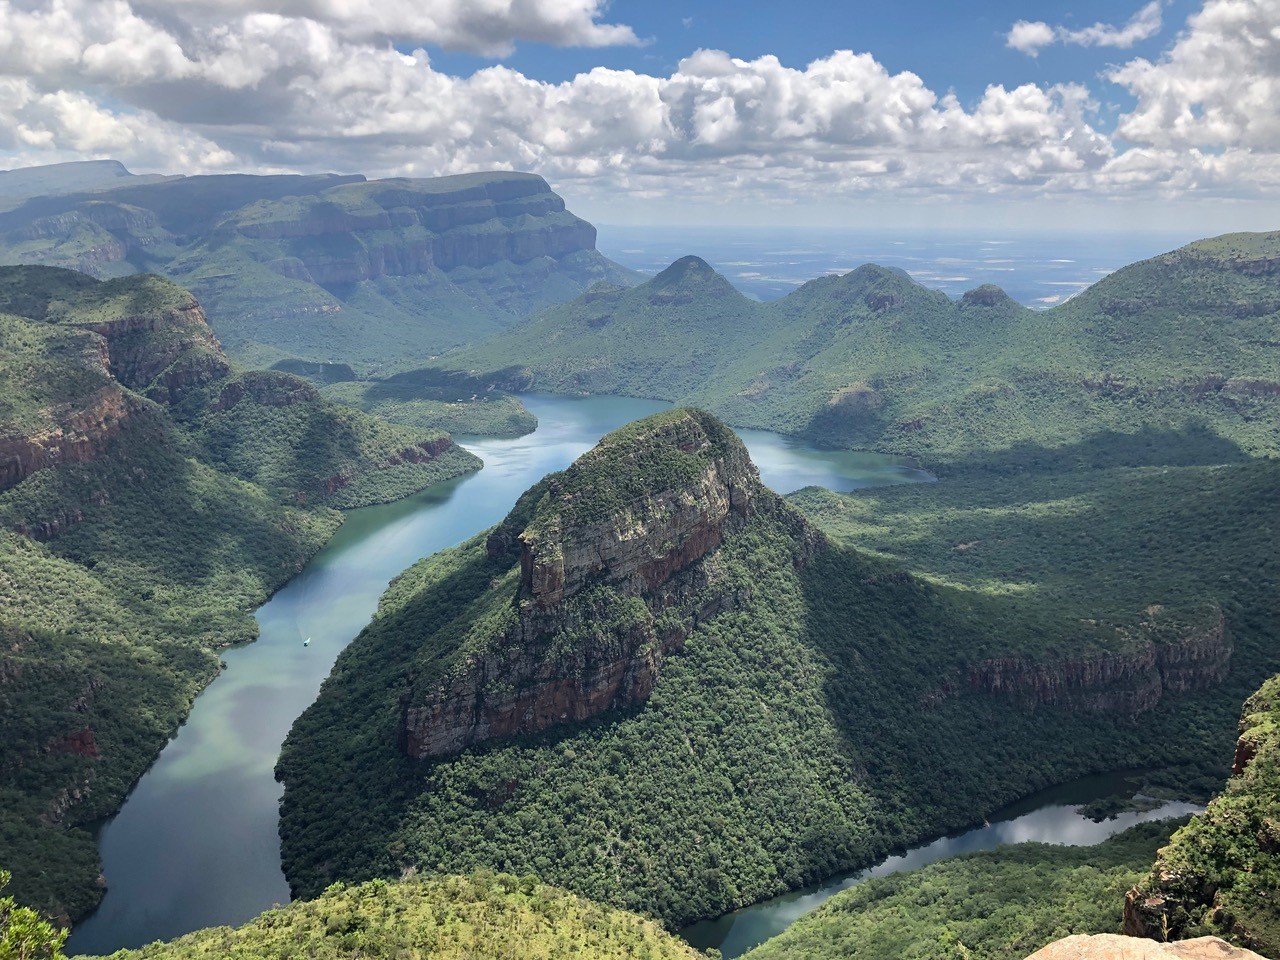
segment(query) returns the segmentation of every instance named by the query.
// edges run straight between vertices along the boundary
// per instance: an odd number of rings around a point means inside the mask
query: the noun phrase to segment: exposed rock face
[[[103,337],[106,343],[109,368],[112,375],[130,389],[144,391],[156,384],[164,390],[164,399],[176,401],[189,390],[225,376],[230,369],[199,305],[192,298],[189,303],[176,309],[123,317],[83,326]],[[173,366],[180,360],[187,361],[177,368]]]
[[[1110,934],[1071,936],[1047,946],[1033,954],[1026,960],[1264,960],[1259,954],[1232,945],[1216,937],[1205,937],[1173,943],[1158,943],[1151,940]]]
[[[645,421],[612,436],[562,474],[553,476],[526,494],[486,542],[490,559],[520,565],[513,620],[502,636],[441,681],[416,684],[403,703],[401,746],[408,755],[420,759],[445,755],[494,737],[534,733],[560,723],[579,721],[648,699],[667,656],[682,646],[690,629],[707,618],[735,606],[741,598],[717,587],[716,550],[764,502],[773,503],[741,444],[724,425],[697,411],[682,410]]]
[[[1215,607],[1197,612],[1191,619],[1174,624],[1160,622],[1157,614],[1138,628],[1129,649],[1073,660],[1039,662],[1016,658],[987,659],[970,669],[963,683],[970,689],[1013,699],[1030,710],[1042,705],[1137,715],[1154,707],[1166,692],[1179,693],[1212,687],[1224,680],[1232,651],[1221,610]]]
[[[149,414],[148,406],[144,400],[114,385],[106,385],[90,396],[83,406],[65,412],[54,427],[31,435],[0,437],[0,491],[16,485],[36,471],[63,464],[83,463],[97,459],[128,426]]]
[[[420,181],[391,180],[340,187],[304,205],[296,214],[238,223],[234,229],[251,240],[286,240],[289,256],[270,262],[272,271],[327,286],[352,284],[379,278],[423,274],[435,269],[447,272],[462,268],[482,268],[504,261],[523,263],[541,258],[559,259],[569,254],[595,249],[596,231],[592,225],[567,213],[564,202],[540,177],[515,174],[483,179],[472,177],[440,178],[425,190]],[[365,202],[353,211],[346,199],[359,195]]]

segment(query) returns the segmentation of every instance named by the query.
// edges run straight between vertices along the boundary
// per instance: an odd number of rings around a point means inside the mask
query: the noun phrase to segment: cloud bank
[[[288,0],[268,6],[259,0],[0,0],[0,162],[7,166],[110,155],[142,170],[177,172],[333,170],[381,175],[425,176],[494,168],[530,169],[581,195],[779,202],[818,197],[972,198],[1092,195],[1252,195],[1274,189],[1279,173],[1280,0],[1208,0],[1162,59],[1119,65],[1103,81],[1130,93],[1135,104],[1107,131],[1100,125],[1097,98],[1084,84],[991,86],[972,104],[933,90],[912,72],[891,73],[870,54],[839,50],[799,69],[770,56],[745,61],[715,50],[696,50],[666,77],[599,67],[560,84],[537,81],[499,64],[460,78],[434,68],[427,53],[403,40],[498,53],[528,39],[570,46],[639,42],[629,27],[605,22],[602,0]],[[1157,2],[1121,28],[1093,27],[1090,42],[1120,45],[1161,13]]]

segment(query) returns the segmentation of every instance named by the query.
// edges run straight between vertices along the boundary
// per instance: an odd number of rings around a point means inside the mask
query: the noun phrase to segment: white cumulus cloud
[[[421,177],[502,167],[535,171],[579,197],[679,198],[691,202],[787,203],[809,199],[1097,196],[1195,192],[1252,195],[1274,189],[1280,145],[1280,0],[1207,0],[1166,55],[1154,63],[1140,58],[1115,69],[1108,79],[1131,92],[1137,105],[1115,121],[1119,136],[1101,123],[1097,95],[1084,83],[992,85],[971,101],[933,89],[915,72],[889,70],[871,54],[840,50],[798,67],[768,55],[745,61],[718,50],[696,50],[663,75],[597,67],[558,84],[537,80],[499,64],[459,77],[437,68],[423,46],[390,41],[352,22],[373,0],[165,0],[72,0],[0,0],[0,166],[110,155],[144,171],[333,171]],[[590,0],[476,0],[471,5],[439,2],[414,8],[438,19],[417,29],[438,37],[446,21],[460,29],[481,8],[534,18],[503,37],[532,36],[536,13],[554,9],[580,27],[600,25],[604,4]]]
[[[1163,27],[1163,7],[1166,0],[1151,0],[1125,23],[1119,26],[1099,22],[1085,28],[1073,29],[1063,26],[1052,26],[1046,22],[1021,20],[1013,24],[1006,37],[1006,45],[1030,56],[1037,56],[1041,49],[1056,42],[1071,45],[1109,47],[1127,49],[1137,43],[1157,35]]]

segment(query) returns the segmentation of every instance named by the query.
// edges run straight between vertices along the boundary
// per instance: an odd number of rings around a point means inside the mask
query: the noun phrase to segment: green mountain
[[[69,267],[105,278],[150,271],[183,283],[200,298],[219,337],[232,357],[263,367],[287,358],[346,362],[364,371],[422,362],[436,353],[499,331],[540,308],[572,298],[597,281],[632,283],[635,276],[595,251],[595,228],[572,214],[539,176],[514,173],[489,173],[429,179],[366,180],[359,176],[265,176],[231,175],[124,180],[113,188],[86,179],[84,191],[33,197],[0,214],[0,261]],[[38,168],[0,175],[0,192],[7,177],[22,176],[25,190],[42,180],[66,185],[66,175]]]
[[[332,508],[385,501],[481,465],[441,431],[413,431],[322,400],[311,383],[283,373],[241,372],[226,359],[190,293],[154,275],[99,281],[80,273],[45,267],[0,268],[0,639],[0,862],[13,871],[17,897],[52,914],[82,915],[101,897],[91,823],[113,812],[183,718],[196,694],[218,672],[218,649],[256,636],[251,610],[284,582],[327,540],[342,519]]]
[[[310,897],[333,881],[485,867],[524,874],[675,924],[712,915],[869,863],[904,845],[961,826],[1043,786],[1102,769],[1184,765],[1180,780],[1214,773],[1243,692],[1276,668],[1274,508],[1280,465],[1264,461],[1228,467],[1153,468],[1178,441],[1022,454],[1018,471],[996,462],[971,467],[992,491],[973,511],[971,530],[1013,525],[1034,548],[1020,565],[1010,544],[995,552],[895,523],[872,544],[835,521],[860,509],[857,494],[815,504],[816,491],[796,499],[833,537],[761,485],[745,450],[725,426],[706,413],[681,409],[631,424],[525,494],[498,528],[409,568],[389,589],[372,624],[343,652],[315,704],[297,721],[281,756],[283,861],[294,891]],[[946,518],[946,506],[928,499],[948,482],[917,487],[919,502],[898,501],[923,526]],[[936,554],[985,562],[967,578],[931,560]],[[1037,585],[1056,550],[1064,600]],[[1092,505],[1088,473],[1062,475],[1089,456],[1104,475]],[[918,550],[913,559],[887,559],[894,537]],[[1106,509],[1125,519],[1110,531]]]
[[[485,343],[450,355],[441,363],[450,368],[551,392],[627,394],[698,404],[739,425],[764,427],[841,446],[871,448],[924,458],[933,463],[1028,443],[1059,447],[1080,442],[1101,429],[1133,434],[1145,427],[1208,427],[1256,454],[1280,451],[1280,292],[1275,277],[1280,234],[1239,235],[1204,241],[1120,270],[1066,303],[1044,312],[1024,308],[993,286],[977,288],[955,302],[897,272],[869,264],[843,276],[822,277],[769,304],[751,302],[696,256],[684,258],[648,282],[631,289],[600,286]]]
[[[328,960],[356,957],[411,957],[423,960],[474,960],[509,957],[524,960],[561,960],[570,956],[584,960],[695,960],[704,956],[650,921],[629,913],[600,906],[526,877],[480,873],[473,875],[387,883],[379,880],[356,886],[334,885],[316,899],[272,910],[241,927],[204,929],[176,940],[113,954],[114,960],[187,960],[215,957],[231,960],[290,960],[300,956]]]
[[[865,882],[838,894],[780,934],[746,954],[747,960],[836,960],[853,956],[862,960],[1021,960],[1047,943],[1069,935],[1119,932],[1124,892],[1146,869],[1160,846],[1167,843],[1174,824],[1157,822],[1139,825],[1094,846],[1082,847],[1029,843],[1006,846],[991,851],[948,859],[925,868]]]
[[[1159,939],[1184,939],[1214,934],[1272,957],[1280,951],[1280,907],[1275,900],[1280,883],[1280,745],[1280,676],[1269,679],[1244,705],[1231,778],[1222,794],[1211,802],[1207,810],[1173,835],[1172,842],[1161,850],[1150,873],[1128,893],[1125,902],[1125,933]]]

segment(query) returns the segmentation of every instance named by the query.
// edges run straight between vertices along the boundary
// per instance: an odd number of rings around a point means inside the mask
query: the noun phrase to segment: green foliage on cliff
[[[439,365],[480,375],[515,365],[526,367],[535,389],[567,393],[612,393],[698,404],[736,424],[813,437],[831,444],[911,455],[936,463],[1029,443],[1054,448],[1078,443],[1103,429],[1132,435],[1149,426],[1207,427],[1255,454],[1280,452],[1280,362],[1271,346],[1280,340],[1280,293],[1264,255],[1275,235],[1237,235],[1197,244],[1120,270],[1061,306],[1043,312],[1025,309],[995,288],[983,287],[954,302],[894,271],[868,264],[844,276],[818,278],[778,301],[761,305],[742,296],[698,258],[686,258],[634,290],[598,288],[484,344],[444,357]]]
[[[157,277],[137,277],[105,282],[62,269],[0,267],[0,625],[0,862],[13,870],[15,897],[48,913],[81,916],[99,899],[97,855],[87,825],[113,811],[186,714],[195,695],[218,672],[218,649],[256,637],[252,610],[299,569],[336,529],[341,516],[327,506],[379,502],[474,468],[479,461],[449,444],[447,435],[394,425],[325,401],[303,380],[283,374],[239,373],[229,367],[186,291]],[[425,463],[406,462],[405,451],[417,450]]]
[[[1160,852],[1154,867],[1134,891],[1132,908],[1147,934],[1176,940],[1215,934],[1269,956],[1280,952],[1280,908],[1275,899],[1280,886],[1280,678],[1270,678],[1244,705],[1236,754],[1237,770],[1221,795],[1212,801],[1204,814],[1191,819]]]
[[[864,960],[1021,960],[1049,942],[1074,934],[1118,933],[1125,893],[1169,837],[1173,823],[1157,822],[1137,826],[1090,848],[1027,843],[945,860],[916,871],[867,881],[838,894],[779,935],[746,954],[747,960],[833,960],[851,956]]]
[[[569,527],[597,522],[613,517],[645,498],[665,491],[694,488],[716,459],[734,459],[745,466],[749,460],[745,449],[731,429],[702,411],[679,408],[642,419],[615,431],[564,471],[549,477],[535,488],[546,490],[542,499],[526,508],[534,511],[526,533],[531,539],[553,527]]]
[[[423,370],[399,374],[380,380],[335,383],[324,388],[323,393],[328,400],[357,407],[384,420],[413,427],[437,427],[453,434],[481,435],[489,437],[519,437],[531,432],[537,427],[537,418],[526,409],[518,397],[494,389],[486,381],[459,375],[444,374],[439,371]]]
[[[634,275],[594,250],[595,228],[571,214],[540,177],[502,172],[439,178],[366,181],[360,176],[202,176],[149,182],[134,178],[95,191],[33,197],[0,211],[0,263],[40,264],[78,269],[105,279],[144,271],[163,274],[197,293],[229,354],[243,362],[265,367],[283,358],[346,361],[368,371],[420,363],[443,350],[498,332],[540,308],[570,299],[597,281],[632,283]]]
[[[0,897],[0,960],[63,960],[62,948],[68,933],[50,923],[33,910],[17,904],[11,896]],[[0,893],[8,886],[11,876],[7,871],[0,870]]]
[[[113,960],[196,960],[201,957],[232,960],[289,960],[301,956],[322,960],[412,957],[424,960],[563,960],[569,956],[583,960],[690,960],[704,956],[647,919],[599,905],[538,882],[536,878],[484,873],[388,883],[380,880],[353,886],[335,884],[315,899],[272,910],[241,927],[202,930],[176,940],[113,954]]]
[[[676,923],[721,912],[872,861],[893,849],[959,826],[1039,788],[1099,769],[1168,764],[1211,770],[1227,748],[1239,693],[1276,668],[1279,645],[1265,603],[1277,586],[1272,534],[1276,463],[1178,470],[1126,467],[1092,477],[1105,492],[1103,507],[1127,518],[1100,550],[1091,524],[1107,525],[1107,513],[1069,510],[1069,496],[1087,497],[1091,474],[1061,476],[1061,465],[1093,457],[1101,463],[1136,453],[1122,444],[1021,452],[1019,464],[1057,464],[1005,485],[999,460],[971,464],[975,519],[1008,524],[1031,558],[1023,571],[1013,545],[998,558],[1015,566],[966,580],[929,561],[939,549],[920,529],[947,508],[952,476],[935,485],[879,490],[838,499],[854,511],[859,497],[918,496],[897,534],[920,555],[889,559],[836,544],[797,569],[797,522],[784,512],[758,512],[711,559],[734,609],[696,624],[682,652],[669,657],[649,701],[627,712],[517,740],[492,742],[437,762],[411,762],[396,750],[402,695],[418,657],[446,655],[460,642],[439,625],[472,622],[471,610],[506,588],[490,589],[514,565],[489,558],[481,538],[411,569],[389,591],[377,620],[343,653],[317,701],[296,723],[277,769],[286,786],[282,830],[284,863],[294,889],[311,895],[334,879],[398,875],[404,869],[464,871],[482,866],[538,876],[579,893]],[[1221,604],[1236,651],[1223,686],[1195,693],[1170,692],[1144,712],[1071,709],[968,689],[964,677],[981,661],[1068,663],[1139,650],[1155,606],[1192,612],[1208,599]],[[619,437],[647,435],[643,421],[602,443],[615,472],[647,462],[646,450],[623,454]],[[523,529],[554,488],[554,477],[521,497],[511,527]],[[1014,582],[1051,565],[1056,551],[1063,573],[1056,600],[1048,576],[1043,604],[1035,582]],[[1145,689],[1145,675],[1102,689],[1121,697]],[[1237,548],[1233,559],[1214,549],[1197,550],[1215,538]],[[1087,604],[1092,581],[1107,584],[1095,606]],[[991,498],[1009,497],[1005,512],[979,497],[989,487]]]

